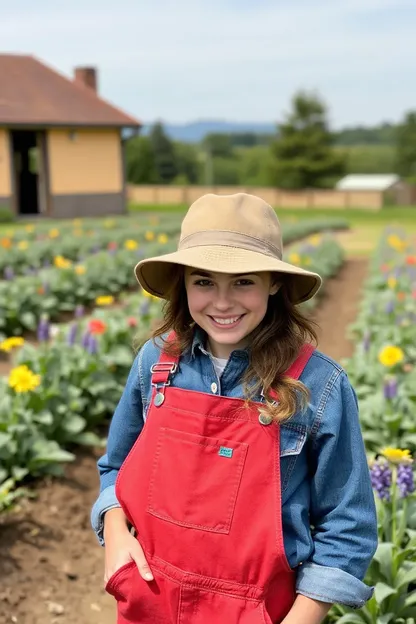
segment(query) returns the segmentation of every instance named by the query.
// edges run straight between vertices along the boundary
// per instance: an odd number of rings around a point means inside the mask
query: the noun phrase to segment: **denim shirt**
[[[296,592],[316,600],[359,608],[371,597],[373,589],[362,582],[377,546],[377,520],[367,461],[359,423],[356,395],[343,369],[335,361],[316,350],[299,378],[311,392],[307,410],[297,413],[281,426],[281,475],[284,546],[289,565],[297,571]],[[92,509],[91,520],[99,541],[103,546],[103,516],[109,509],[120,506],[115,494],[115,482],[119,469],[142,429],[148,410],[152,392],[150,368],[160,357],[160,343],[147,341],[134,360],[123,394],[111,421],[106,452],[98,461],[100,480],[100,494]],[[204,348],[205,336],[199,328],[195,333],[192,348],[181,356],[178,370],[171,380],[172,386],[207,393],[215,393],[228,397],[243,398],[241,379],[249,360],[249,350],[234,350],[219,380],[210,355]],[[265,400],[259,395],[255,400]]]

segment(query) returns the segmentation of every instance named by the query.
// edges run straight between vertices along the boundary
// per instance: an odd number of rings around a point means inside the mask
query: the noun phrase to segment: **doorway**
[[[47,176],[46,131],[20,130],[12,130],[11,135],[13,162],[14,197],[15,201],[16,213],[23,216],[27,215],[48,214],[48,198],[49,197]]]

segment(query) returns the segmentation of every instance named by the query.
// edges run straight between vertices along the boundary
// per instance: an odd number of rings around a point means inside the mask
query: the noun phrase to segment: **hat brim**
[[[151,258],[142,260],[135,266],[135,274],[138,281],[144,290],[158,297],[167,299],[169,288],[178,265],[193,267],[211,272],[226,273],[254,273],[268,271],[290,275],[293,279],[293,287],[291,291],[292,301],[297,304],[306,301],[314,296],[322,284],[322,278],[317,274],[265,254],[239,248],[219,245],[213,246],[198,246]]]

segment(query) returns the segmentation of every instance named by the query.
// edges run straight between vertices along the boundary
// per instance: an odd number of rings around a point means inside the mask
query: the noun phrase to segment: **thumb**
[[[137,543],[135,548],[131,552],[131,556],[135,562],[137,566],[139,573],[144,580],[149,581],[155,580],[145,556],[141,546]]]

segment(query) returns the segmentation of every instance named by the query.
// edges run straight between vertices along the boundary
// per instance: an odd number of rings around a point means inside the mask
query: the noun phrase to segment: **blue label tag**
[[[231,458],[233,454],[233,449],[228,447],[225,447],[221,446],[218,453],[220,456],[225,457]]]

